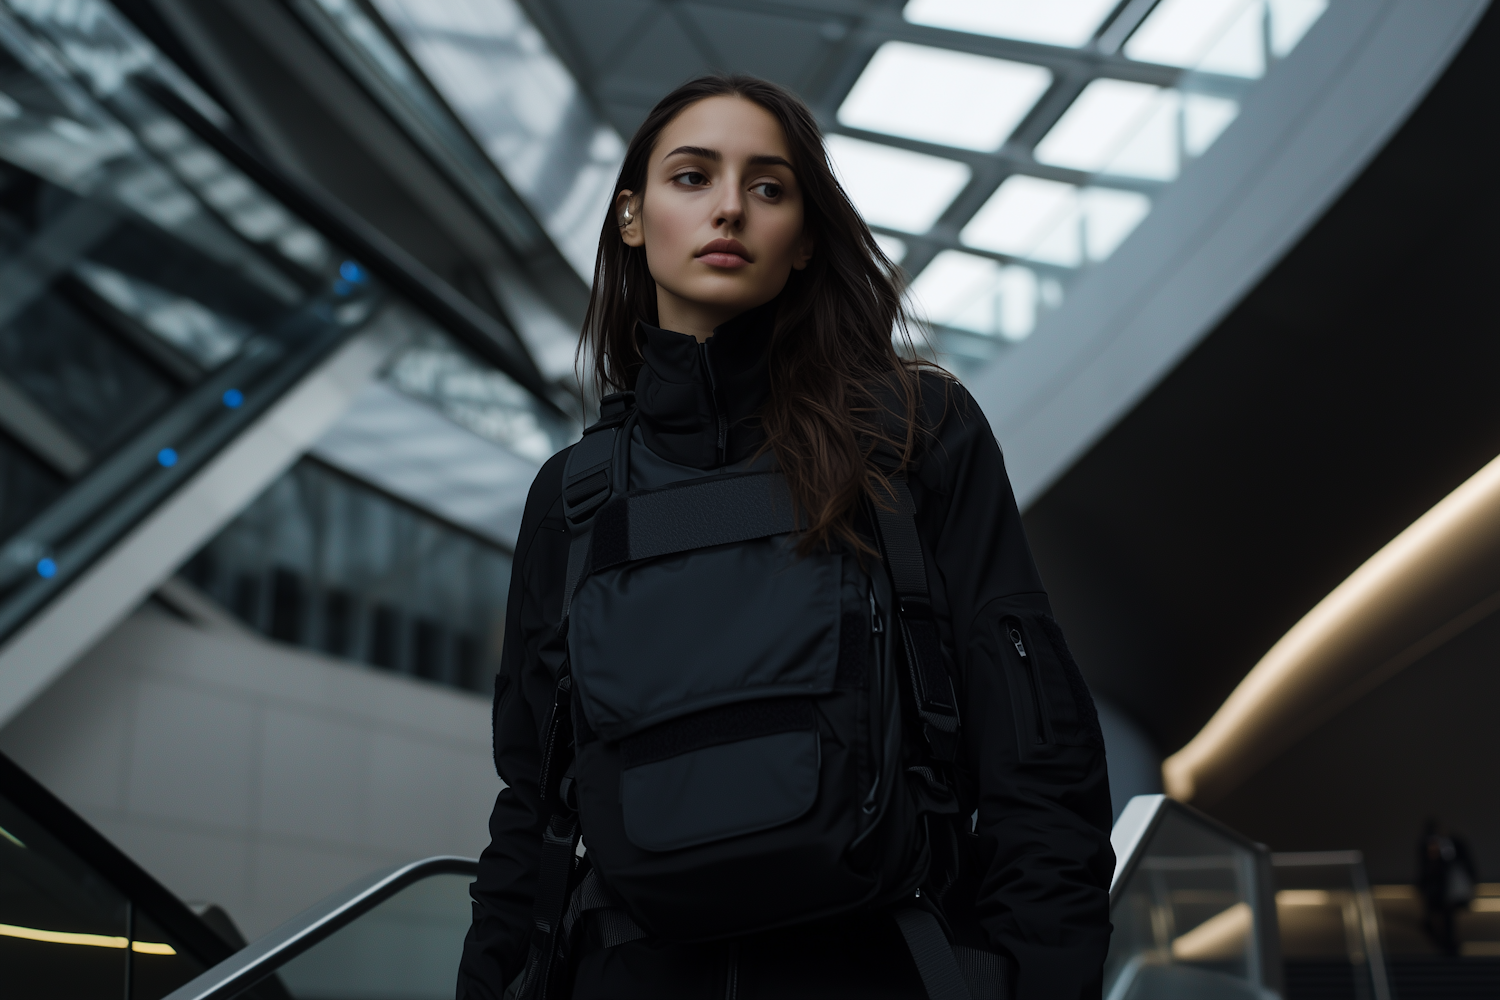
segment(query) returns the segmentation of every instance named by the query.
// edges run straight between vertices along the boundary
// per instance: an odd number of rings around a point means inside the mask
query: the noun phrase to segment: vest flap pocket
[[[796,820],[811,809],[817,796],[820,755],[819,735],[814,729],[773,733],[731,743],[709,746],[625,769],[621,776],[621,799],[625,832],[633,845],[647,851],[671,851],[764,830]]]
[[[787,538],[777,537],[618,567],[585,577],[573,599],[567,637],[572,673],[586,721],[599,737],[610,743],[674,718],[747,699],[827,694],[834,686],[839,653],[841,556],[824,553],[798,558]]]

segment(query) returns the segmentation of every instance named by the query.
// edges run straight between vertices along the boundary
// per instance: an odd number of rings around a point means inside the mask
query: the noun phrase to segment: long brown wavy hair
[[[833,174],[815,117],[801,100],[776,84],[745,75],[714,75],[694,79],[671,92],[654,107],[629,143],[601,233],[579,356],[591,355],[595,384],[601,394],[633,388],[643,359],[638,320],[657,324],[656,285],[649,272],[644,247],[630,247],[621,239],[614,201],[623,189],[644,193],[650,156],[663,129],[690,105],[709,97],[736,96],[753,102],[773,115],[783,128],[804,202],[804,229],[814,237],[814,252],[806,269],[793,271],[782,293],[768,349],[770,392],[759,419],[807,528],[802,540],[804,551],[839,537],[861,550],[869,549],[853,529],[853,511],[865,495],[885,507],[891,503],[887,475],[907,467],[916,442],[921,369],[930,366],[913,351],[897,268],[884,253]]]

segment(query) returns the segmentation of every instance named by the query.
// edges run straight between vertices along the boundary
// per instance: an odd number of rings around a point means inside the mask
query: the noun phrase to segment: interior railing
[[[225,1000],[242,996],[274,975],[293,998],[444,997],[453,995],[462,943],[471,919],[467,887],[477,873],[477,860],[441,855],[397,866],[360,880],[304,911],[169,994],[164,1000]]]

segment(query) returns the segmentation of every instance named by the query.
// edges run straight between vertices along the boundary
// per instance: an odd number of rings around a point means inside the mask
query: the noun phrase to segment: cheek
[[[700,221],[689,206],[676,199],[666,197],[657,199],[651,210],[644,232],[648,259],[653,269],[659,266],[670,268],[680,267],[691,258]]]
[[[774,250],[776,257],[788,266],[792,264],[797,252],[803,229],[803,215],[801,211],[782,211],[771,214],[765,219],[761,242],[763,246]]]

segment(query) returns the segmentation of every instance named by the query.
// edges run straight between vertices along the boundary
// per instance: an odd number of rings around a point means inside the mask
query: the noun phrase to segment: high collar
[[[695,338],[641,322],[644,361],[637,378],[635,398],[644,441],[651,450],[664,459],[695,468],[710,469],[748,459],[765,440],[756,415],[769,393],[766,355],[778,303],[775,299],[715,328],[713,336],[701,344]]]

